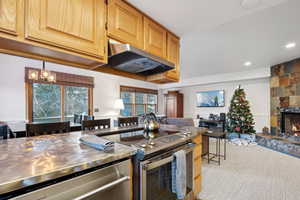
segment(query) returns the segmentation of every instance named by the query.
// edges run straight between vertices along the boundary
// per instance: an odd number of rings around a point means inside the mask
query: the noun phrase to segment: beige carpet
[[[221,167],[214,163],[207,165],[207,160],[203,160],[203,167],[202,171],[203,177],[203,184],[202,191],[199,195],[199,198],[203,200],[300,200],[300,159],[293,157],[258,146],[251,146],[247,147],[241,146],[235,146],[231,144],[228,145],[227,160],[222,160]],[[213,151],[213,146],[211,146]]]

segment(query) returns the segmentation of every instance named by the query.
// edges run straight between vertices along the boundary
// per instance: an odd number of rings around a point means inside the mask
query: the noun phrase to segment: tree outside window
[[[64,120],[65,121],[73,121],[74,114],[82,114],[89,115],[89,88],[83,87],[66,86],[50,84],[37,83],[33,83],[33,122],[55,122]]]

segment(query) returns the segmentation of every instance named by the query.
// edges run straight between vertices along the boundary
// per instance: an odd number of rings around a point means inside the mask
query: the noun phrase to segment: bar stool
[[[118,127],[122,127],[137,126],[139,124],[138,121],[138,117],[122,117],[118,118]]]
[[[98,120],[83,120],[82,123],[82,128],[83,132],[85,130],[97,130],[110,128],[110,119],[100,119]]]

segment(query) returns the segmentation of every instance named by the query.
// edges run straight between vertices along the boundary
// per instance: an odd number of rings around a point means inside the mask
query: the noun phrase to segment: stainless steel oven
[[[14,200],[101,200],[132,200],[132,195],[130,191],[132,190],[131,179],[131,160],[127,160],[122,162],[79,176],[62,182],[57,183],[29,193],[14,198]]]
[[[185,150],[186,154],[187,170],[187,197],[192,194],[193,186],[193,154],[194,144],[189,143],[167,152],[161,155],[151,158],[140,163],[140,200],[176,200],[176,194],[172,193],[172,169],[171,165],[173,160],[173,154],[180,150]]]

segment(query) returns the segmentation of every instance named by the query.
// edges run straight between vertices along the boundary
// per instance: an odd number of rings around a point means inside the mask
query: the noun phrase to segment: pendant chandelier
[[[35,69],[30,69],[29,72],[28,76],[30,80],[31,80],[40,81],[38,80],[45,81],[51,83],[55,83],[56,81],[56,75],[55,73],[48,70],[46,70],[45,65],[45,61],[43,61],[43,66],[41,70]]]

